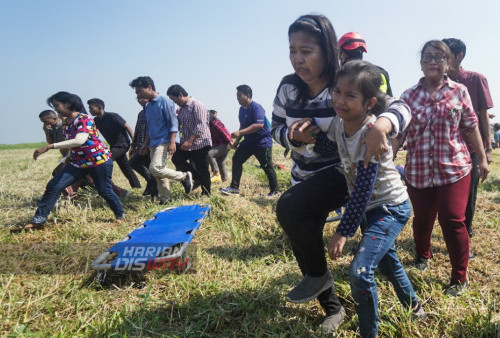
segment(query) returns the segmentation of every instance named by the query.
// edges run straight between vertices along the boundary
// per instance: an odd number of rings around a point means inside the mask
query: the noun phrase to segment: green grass
[[[245,164],[240,197],[223,197],[217,191],[222,185],[213,185],[213,194],[210,198],[202,197],[198,192],[185,197],[179,184],[172,183],[173,205],[208,203],[212,204],[212,217],[204,222],[191,246],[192,268],[182,275],[158,271],[141,274],[114,276],[102,285],[95,282],[89,263],[103,251],[162,208],[141,196],[142,190],[136,188],[125,205],[127,220],[120,224],[114,223],[112,213],[100,197],[91,192],[82,192],[73,204],[63,203],[52,213],[46,230],[16,235],[9,235],[9,227],[24,224],[32,216],[58,157],[55,151],[42,155],[38,161],[32,161],[31,154],[38,144],[30,148],[0,148],[0,216],[3,226],[0,230],[0,335],[29,336],[272,336],[320,337],[318,329],[324,315],[317,301],[301,305],[286,304],[283,297],[300,279],[300,273],[286,237],[276,221],[275,214],[276,201],[263,198],[268,191],[266,177],[253,158]],[[399,255],[429,316],[422,322],[412,322],[410,313],[401,307],[389,282],[377,274],[381,317],[380,332],[383,337],[494,337],[499,335],[500,259],[498,252],[500,225],[500,152],[496,150],[490,178],[480,188],[475,224],[476,236],[472,240],[472,248],[478,257],[470,263],[469,277],[470,285],[466,294],[455,299],[443,296],[442,287],[447,284],[450,271],[449,261],[439,226],[435,230],[433,236],[434,257],[428,270],[422,273],[411,268],[413,253],[411,226],[407,225],[398,239]],[[352,257],[349,253],[359,236],[347,242],[346,255],[334,263],[329,260],[329,267],[335,277],[336,289],[348,315],[338,332],[339,337],[355,337],[357,333],[357,320],[347,279],[348,267]],[[288,187],[290,171],[277,171],[281,191]],[[283,158],[281,148],[275,147],[274,160],[290,169],[291,161]],[[129,185],[116,166],[113,180],[123,188]],[[327,224],[325,232],[325,242],[334,231],[336,224]]]
[[[12,144],[0,144],[0,150],[15,150],[26,149],[30,149],[34,150],[43,146],[47,144],[44,142],[40,142],[38,143],[32,143]]]

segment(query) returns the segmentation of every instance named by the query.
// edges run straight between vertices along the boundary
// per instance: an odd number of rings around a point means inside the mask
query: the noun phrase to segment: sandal
[[[26,232],[31,231],[44,229],[44,224],[30,223],[23,226],[13,229],[10,230],[10,233],[20,233],[24,231]]]

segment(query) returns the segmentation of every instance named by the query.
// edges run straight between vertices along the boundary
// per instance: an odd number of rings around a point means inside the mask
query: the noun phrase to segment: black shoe
[[[330,288],[333,284],[334,279],[330,272],[327,270],[323,276],[317,277],[313,277],[306,274],[303,278],[301,282],[286,295],[285,299],[289,302],[296,303],[303,303],[308,302],[316,298],[320,294],[324,291]]]
[[[428,259],[420,257],[417,256],[417,257],[414,262],[414,266],[418,269],[422,271],[423,271],[427,270],[428,266]]]
[[[185,193],[188,194],[192,191],[193,187],[193,184],[192,173],[188,171],[187,173],[186,171],[186,176],[182,182],[183,187],[184,185]]]
[[[460,295],[464,292],[465,292],[467,287],[467,283],[466,282],[462,283],[458,282],[452,282],[444,289],[443,294],[451,296],[456,297]]]

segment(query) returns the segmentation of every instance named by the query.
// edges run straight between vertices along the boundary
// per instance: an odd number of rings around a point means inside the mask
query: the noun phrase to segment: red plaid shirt
[[[433,100],[424,87],[424,78],[420,79],[419,83],[403,93],[401,97],[410,107],[412,111],[412,117],[408,128],[398,137],[401,143],[407,138],[407,156],[405,168],[406,181],[414,187],[420,189],[437,186],[441,186],[455,182],[466,176],[471,170],[471,162],[469,152],[461,133],[467,133],[477,125],[477,117],[473,110],[470,98],[465,86],[445,78],[444,84]]]
[[[209,125],[211,134],[212,142],[212,146],[214,147],[218,146],[222,144],[227,144],[232,142],[232,138],[231,135],[227,129],[224,125],[219,119],[215,118],[216,119],[211,120]]]

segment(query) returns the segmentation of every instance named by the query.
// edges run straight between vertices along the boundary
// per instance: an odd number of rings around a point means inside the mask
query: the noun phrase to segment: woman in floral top
[[[92,177],[99,194],[104,198],[114,213],[117,220],[122,220],[125,216],[123,208],[118,197],[112,190],[111,181],[113,166],[109,151],[99,139],[97,130],[93,120],[86,114],[81,99],[76,95],[66,92],[58,92],[47,99],[48,105],[54,108],[60,116],[66,118],[66,123],[64,127],[65,141],[49,144],[36,150],[32,156],[35,160],[42,154],[51,149],[69,149],[68,164],[48,183],[44,194],[30,223],[13,231],[33,230],[43,228],[50,212],[57,201],[62,189],[88,174]]]
[[[466,87],[449,79],[445,74],[449,66],[451,53],[447,45],[437,39],[426,42],[421,52],[421,66],[424,76],[417,84],[404,92],[401,97],[412,109],[412,118],[408,128],[398,140],[402,143],[406,137],[408,150],[405,171],[408,192],[413,206],[414,214],[413,227],[416,252],[416,266],[423,271],[427,268],[427,261],[431,256],[431,236],[435,220],[437,215],[452,264],[451,282],[444,292],[449,295],[457,296],[465,289],[467,278],[467,271],[469,252],[469,238],[464,221],[470,183],[471,160],[466,144],[466,140],[470,142],[478,155],[480,163],[479,167],[482,180],[486,179],[489,170],[478,127],[477,120]]]

